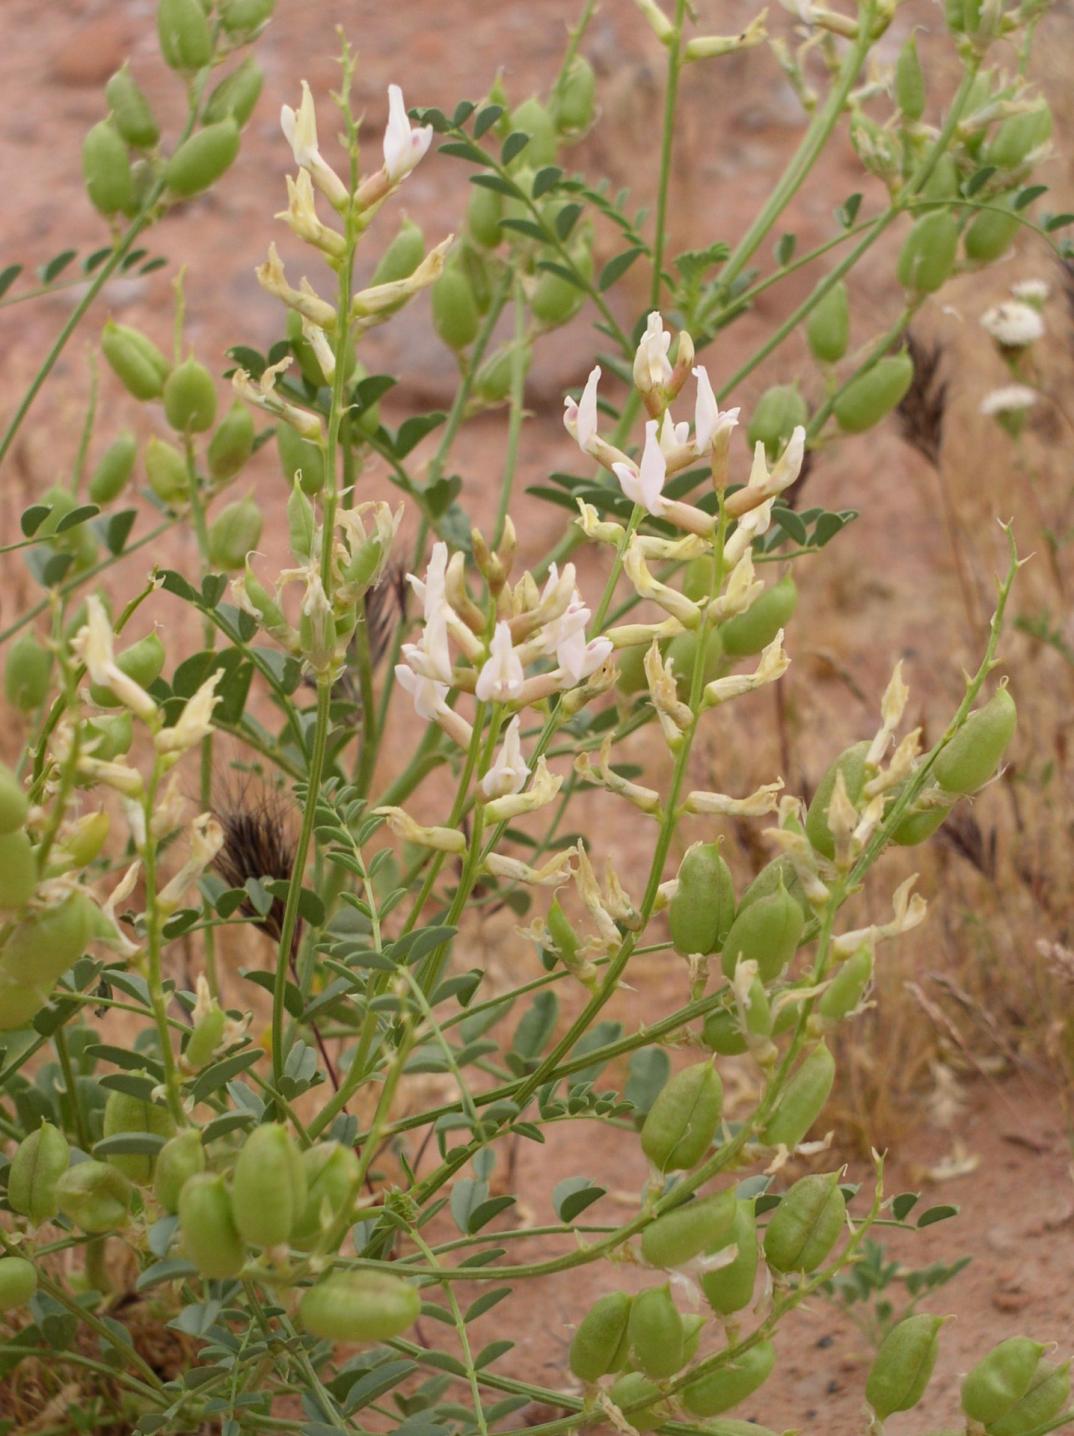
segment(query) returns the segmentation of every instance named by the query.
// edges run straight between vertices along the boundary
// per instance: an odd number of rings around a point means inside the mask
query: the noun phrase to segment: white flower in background
[[[517,793],[523,788],[530,771],[522,754],[520,734],[520,718],[516,715],[507,727],[499,754],[493,765],[481,780],[481,790],[487,798],[496,798]]]
[[[730,409],[721,413],[705,366],[696,366],[692,371],[697,383],[697,393],[695,407],[695,443],[699,455],[705,455],[721,434],[728,433],[738,424],[739,408]]]
[[[647,394],[658,388],[664,387],[672,379],[673,371],[669,356],[671,336],[663,327],[663,319],[658,310],[649,314],[646,329],[636,351],[633,366],[634,382],[641,393]]]
[[[1012,284],[1010,291],[1014,298],[1037,307],[1044,303],[1050,295],[1050,286],[1045,280],[1039,279],[1029,279]]]
[[[612,643],[604,637],[586,641],[585,631],[591,617],[591,611],[575,586],[565,609],[541,627],[540,636],[544,653],[555,658],[559,669],[571,687],[581,683],[606,661],[612,650]],[[541,606],[551,603],[561,581],[558,565],[552,564],[540,601]],[[562,576],[573,578],[574,568],[570,564]]]
[[[411,695],[416,713],[420,718],[430,721],[435,719],[444,705],[448,689],[446,684],[420,674],[405,663],[399,663],[395,669],[395,674],[402,688]]]
[[[429,149],[433,135],[433,126],[412,127],[409,119],[401,90],[398,85],[393,84],[388,86],[389,108],[389,117],[383,140],[384,166],[390,179],[397,183],[407,176],[417,165]]]
[[[1038,400],[1037,392],[1027,386],[1019,384],[1012,384],[995,389],[985,396],[980,405],[980,413],[987,416],[1003,415],[1023,411],[1033,406]]]
[[[488,658],[480,670],[475,687],[476,696],[481,701],[506,702],[518,696],[524,681],[524,672],[521,659],[513,647],[509,622],[501,621],[497,625],[490,645]]]
[[[670,460],[690,443],[690,427],[688,422],[682,421],[677,423],[672,420],[670,410],[666,410],[662,419],[659,434],[659,443],[666,460]]]
[[[590,445],[597,434],[597,389],[602,372],[599,366],[595,366],[589,375],[580,399],[576,401],[569,396],[565,397],[564,425],[583,451],[588,451]]]
[[[1003,348],[1024,348],[1042,337],[1045,331],[1043,321],[1038,311],[1029,304],[1016,300],[1010,300],[988,309],[981,317],[981,325]]]
[[[666,460],[658,439],[658,425],[656,419],[646,422],[646,439],[640,463],[636,464],[631,461],[614,463],[613,469],[624,493],[633,502],[642,506],[652,515],[661,517],[665,506],[662,492],[667,473]]]
[[[308,82],[302,80],[302,99],[297,112],[287,105],[282,106],[280,121],[283,133],[292,150],[296,164],[309,172],[315,184],[336,207],[348,204],[349,194],[341,179],[323,158],[319,150],[315,106]]]
[[[423,606],[424,625],[419,645],[404,645],[403,653],[417,670],[428,669],[428,676],[447,686],[452,682],[452,663],[448,638],[448,623],[450,608],[446,594],[446,575],[448,560],[447,544],[440,540],[433,545],[424,581],[412,574],[408,575],[408,581]]]

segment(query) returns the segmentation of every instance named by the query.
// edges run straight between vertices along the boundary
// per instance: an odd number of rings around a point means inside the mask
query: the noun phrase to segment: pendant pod
[[[75,1224],[90,1233],[99,1233],[123,1226],[127,1220],[133,1189],[124,1175],[110,1163],[88,1160],[69,1167],[61,1176],[57,1184],[57,1194],[60,1211]]]
[[[156,1159],[153,1184],[154,1195],[164,1210],[170,1213],[178,1213],[182,1189],[190,1178],[205,1171],[206,1160],[200,1134],[196,1129],[188,1128],[180,1132],[165,1143]]]
[[[898,354],[886,356],[851,381],[835,401],[833,410],[839,426],[845,431],[853,433],[865,432],[889,414],[904,397],[913,380],[913,362],[908,352],[904,351]]]
[[[108,119],[92,127],[85,136],[82,149],[83,174],[88,196],[98,212],[107,217],[118,213],[131,214],[136,209],[134,185],[127,145],[114,124]]]
[[[865,740],[845,750],[828,769],[820,781],[807,811],[805,833],[814,849],[827,859],[834,859],[835,845],[828,821],[828,811],[834,792],[838,773],[842,773],[848,798],[856,806],[860,800],[866,779],[865,763],[870,744]]]
[[[767,1264],[775,1273],[812,1272],[825,1260],[844,1230],[846,1217],[845,1200],[838,1184],[839,1173],[809,1175],[799,1180],[787,1192],[771,1217],[765,1233],[764,1248]]]
[[[1070,1392],[1070,1361],[1058,1365],[1043,1362],[1037,1369],[1028,1390],[1005,1415],[987,1426],[988,1436],[1024,1436],[1051,1421],[1065,1408]]]
[[[325,480],[324,455],[319,446],[303,438],[287,423],[281,420],[276,427],[277,447],[284,475],[290,488],[297,476],[303,493],[311,497],[323,490]]]
[[[835,1074],[835,1061],[823,1040],[813,1048],[794,1071],[773,1115],[769,1118],[760,1139],[767,1146],[783,1146],[792,1151],[805,1137],[821,1113],[831,1091]]]
[[[899,283],[912,294],[930,294],[939,289],[950,276],[956,260],[960,230],[957,222],[950,209],[939,209],[927,213],[915,221],[904,243],[897,262],[896,273]]]
[[[805,915],[809,916],[809,906],[792,861],[787,855],[780,855],[760,870],[743,893],[739,902],[740,912],[761,898],[777,891],[782,887],[802,909]]]
[[[587,129],[593,121],[595,104],[596,79],[593,67],[583,54],[575,54],[553,97],[553,108],[556,128],[560,134],[569,135],[577,134]]]
[[[530,313],[547,329],[564,324],[583,308],[586,297],[585,290],[575,283],[549,270],[539,271],[537,282],[529,298]],[[570,246],[569,253],[574,267],[584,280],[591,280],[593,272],[593,260],[591,238],[584,233]],[[559,262],[558,256],[553,256],[553,262]]]
[[[105,761],[111,761],[129,751],[133,738],[133,722],[130,712],[124,711],[114,714],[100,714],[85,723],[82,730],[83,744],[94,744],[93,752],[94,756]]]
[[[219,8],[221,26],[229,35],[248,38],[270,19],[275,9],[276,0],[220,0]]]
[[[217,396],[212,376],[206,367],[191,357],[174,367],[165,382],[163,392],[164,413],[171,427],[179,433],[202,433],[211,428],[216,416]]]
[[[145,1133],[168,1138],[175,1134],[175,1123],[167,1107],[142,1099],[121,1091],[114,1090],[109,1093],[105,1106],[103,1121],[103,1136],[108,1137],[129,1133]],[[113,1154],[106,1160],[131,1181],[144,1185],[152,1180],[155,1162],[154,1155],[146,1153]]]
[[[302,1152],[301,1159],[306,1174],[307,1198],[291,1236],[291,1245],[307,1251],[318,1243],[326,1224],[332,1225],[341,1217],[349,1202],[353,1203],[359,1167],[358,1159],[352,1147],[334,1141],[319,1143]]]
[[[701,1274],[699,1280],[706,1300],[714,1312],[722,1316],[729,1316],[747,1307],[752,1301],[759,1258],[755,1205],[753,1199],[737,1199],[730,1238],[723,1245],[735,1244],[736,1250],[735,1259],[727,1265]]]
[[[88,496],[92,502],[104,507],[118,497],[131,478],[137,453],[137,444],[134,434],[125,430],[110,444],[101,457],[89,481]]]
[[[214,1279],[225,1279],[237,1275],[244,1265],[245,1253],[243,1242],[236,1227],[231,1201],[222,1176],[210,1173],[198,1173],[188,1177],[181,1189],[178,1206],[183,1251],[202,1276]]]
[[[633,1298],[624,1292],[613,1292],[597,1299],[577,1328],[569,1349],[568,1363],[571,1371],[578,1379],[587,1382],[595,1382],[602,1376],[621,1370],[628,1360],[629,1348],[628,1327]]]
[[[685,1334],[681,1317],[671,1297],[669,1284],[645,1290],[635,1296],[629,1314],[628,1331],[631,1354],[634,1362],[645,1375],[655,1378],[665,1378],[674,1375],[685,1363]]]
[[[991,200],[992,207],[980,210],[965,231],[963,239],[964,250],[968,259],[984,264],[999,259],[1010,247],[1020,227],[1018,213],[1011,208],[1011,196]]]
[[[703,1252],[717,1251],[731,1240],[736,1213],[734,1189],[729,1188],[719,1194],[686,1202],[656,1218],[642,1233],[641,1252],[643,1259],[652,1266],[671,1270],[681,1267]]]
[[[723,1094],[721,1081],[711,1062],[705,1061],[680,1070],[661,1089],[647,1115],[641,1131],[641,1143],[644,1154],[659,1172],[688,1169],[698,1164],[709,1149],[720,1120]]]
[[[252,454],[255,440],[255,430],[252,418],[245,405],[240,401],[236,400],[226,414],[210,440],[207,453],[209,473],[215,480],[224,480],[232,477],[242,469]]]
[[[10,1311],[27,1305],[37,1290],[38,1281],[36,1271],[31,1262],[21,1257],[3,1256],[0,1260],[0,1312]]]
[[[143,401],[159,398],[171,367],[165,356],[144,334],[130,326],[120,325],[108,320],[103,327],[101,337],[101,349],[110,366],[132,396]]]
[[[6,835],[22,828],[26,821],[29,809],[28,799],[21,783],[12,769],[5,764],[0,763],[0,834]]]
[[[152,492],[164,506],[174,507],[188,498],[190,493],[190,480],[185,459],[178,449],[167,441],[151,436],[144,451],[144,465],[147,482]]]
[[[759,978],[763,984],[776,980],[793,958],[798,948],[805,921],[801,907],[784,888],[780,887],[774,892],[762,897],[740,910],[731,926],[722,950],[722,965],[725,976],[732,978],[739,962],[752,960],[757,963]]]
[[[765,1340],[755,1344],[729,1363],[701,1376],[685,1386],[681,1393],[682,1405],[693,1415],[703,1417],[719,1415],[737,1406],[761,1387],[771,1374],[775,1364],[775,1350],[771,1341]]]
[[[921,1399],[931,1377],[939,1352],[939,1332],[945,1319],[921,1312],[906,1318],[891,1328],[880,1345],[867,1379],[866,1398],[880,1421],[884,1421],[892,1414],[912,1409]]]
[[[813,357],[821,363],[835,363],[842,359],[848,348],[850,331],[849,294],[846,284],[841,280],[834,284],[812,310],[806,321],[806,339]]]
[[[158,143],[160,131],[145,94],[131,75],[129,67],[125,64],[112,75],[105,86],[105,96],[111,109],[113,122],[121,137],[130,145],[140,149],[150,149]]]
[[[374,269],[369,283],[374,286],[407,278],[415,271],[425,255],[425,240],[422,230],[411,218],[405,217],[395,235]]]
[[[39,1128],[25,1137],[16,1150],[9,1169],[7,1192],[7,1200],[13,1211],[27,1218],[33,1227],[54,1219],[59,1209],[58,1182],[67,1168],[69,1159],[69,1145],[61,1130],[44,1120]]]
[[[686,630],[672,639],[667,649],[665,657],[673,666],[673,672],[679,697],[685,701],[689,698],[694,667],[699,647],[704,641],[701,682],[706,684],[719,676],[724,649],[720,628],[708,627],[703,630]]]
[[[238,154],[240,143],[240,129],[233,119],[228,118],[208,125],[193,134],[180,145],[168,160],[164,170],[164,180],[170,192],[181,198],[189,198],[209,188],[230,166]]]
[[[969,715],[962,727],[939,754],[934,767],[934,774],[939,785],[947,792],[961,795],[975,792],[992,776],[1014,734],[1017,722],[1017,709],[1008,689],[1000,688],[987,704]]]
[[[905,814],[891,835],[892,841],[900,846],[913,846],[925,841],[940,827],[950,812],[953,804],[948,802],[932,803],[916,812],[913,807]],[[924,789],[925,794],[937,795],[939,791],[936,787]]]
[[[520,158],[527,167],[538,168],[552,164],[556,158],[558,142],[554,124],[547,108],[536,96],[531,96],[510,113],[510,127],[512,132],[521,132],[529,135],[529,142],[520,153]]]
[[[170,68],[182,72],[194,72],[209,64],[213,53],[212,35],[209,20],[199,0],[160,0],[157,15],[158,36],[163,59]]]
[[[432,312],[434,328],[443,343],[457,353],[468,347],[476,337],[479,326],[479,313],[473,289],[461,265],[457,261],[448,265],[431,287]]]
[[[215,998],[210,1001],[208,1009],[198,1020],[193,1027],[182,1054],[184,1067],[191,1072],[198,1072],[210,1062],[222,1039],[227,1022],[226,1014]]]
[[[30,631],[17,637],[8,652],[4,667],[4,690],[7,701],[12,707],[24,713],[30,713],[39,708],[48,696],[50,676],[53,658],[50,649]]]
[[[237,1228],[247,1243],[266,1247],[286,1243],[297,1220],[304,1210],[307,1196],[306,1171],[288,1130],[279,1123],[267,1123],[254,1129],[239,1152],[233,1175],[233,1204]]]
[[[945,199],[954,199],[959,194],[959,171],[957,162],[951,154],[945,152],[937,160],[920,193],[922,199],[935,201]]]
[[[304,1328],[315,1336],[344,1341],[386,1341],[400,1335],[411,1326],[420,1314],[420,1296],[417,1288],[392,1274],[370,1271],[339,1271],[331,1274],[314,1286],[304,1291],[299,1304],[299,1318]]]
[[[712,1051],[725,1056],[741,1055],[746,1052],[748,1045],[741,1029],[737,1012],[724,1009],[713,1012],[706,1017],[702,1031],[702,1041]]]
[[[470,238],[483,248],[492,249],[498,247],[504,234],[500,222],[503,216],[504,202],[503,193],[475,183],[472,187],[467,209],[467,231]]]
[[[116,660],[118,668],[127,676],[146,690],[161,675],[166,657],[166,652],[160,636],[155,630],[118,654]],[[99,685],[90,685],[90,697],[99,707],[114,708],[119,706],[118,701],[110,689]]]
[[[724,623],[719,629],[725,653],[733,657],[752,656],[759,653],[773,640],[780,629],[785,627],[795,611],[797,602],[797,589],[793,579],[788,574],[762,593],[747,610]]]
[[[24,828],[0,835],[0,910],[11,912],[23,908],[33,896],[37,885],[37,863],[35,853],[29,837]]]
[[[818,1000],[816,1008],[817,1013],[828,1022],[837,1023],[857,1009],[872,979],[874,964],[874,954],[871,946],[863,945],[843,962],[831,983]]]
[[[916,46],[916,35],[912,34],[902,47],[895,67],[894,84],[894,95],[896,103],[904,118],[912,122],[920,120],[924,112],[926,100],[925,78]]]
[[[617,686],[622,695],[630,697],[647,690],[647,680],[644,667],[644,661],[648,646],[642,644],[620,650],[614,655],[619,675]]]
[[[719,842],[697,842],[687,849],[677,873],[677,888],[668,908],[669,929],[674,948],[681,956],[706,955],[721,947],[733,922],[735,906],[733,880],[729,867],[721,856]]]
[[[988,1426],[1004,1418],[1027,1393],[1037,1372],[1045,1347],[1025,1337],[1019,1336],[1005,1340],[992,1349],[963,1379],[961,1390],[962,1409],[971,1420]]]
[[[712,556],[702,555],[689,561],[682,572],[682,590],[685,596],[696,602],[710,597],[714,581],[714,572]]]
[[[610,1399],[624,1414],[630,1426],[640,1434],[652,1431],[666,1420],[668,1414],[661,1401],[661,1392],[658,1385],[640,1372],[627,1372],[617,1378],[609,1390]]]
[[[1017,169],[1033,151],[1046,143],[1052,132],[1052,116],[1048,104],[1043,102],[1032,109],[1009,117],[1002,122],[985,150],[985,162],[1001,169]]]
[[[502,346],[483,362],[474,380],[473,391],[476,397],[487,404],[501,404],[509,400],[516,354],[520,347],[513,342]],[[527,375],[532,363],[533,353],[530,345],[524,343],[521,347],[520,361],[523,376]]]
[[[262,514],[256,502],[250,495],[227,505],[216,516],[209,528],[207,550],[210,563],[226,571],[236,571],[244,568],[248,554],[257,548],[262,532]]]
[[[263,73],[253,56],[248,56],[240,65],[220,82],[212,91],[205,106],[203,118],[207,125],[229,119],[241,128],[248,122],[255,108],[263,86]]]
[[[54,908],[35,913],[13,928],[0,951],[0,1031],[23,1025],[48,1003],[53,985],[82,954],[93,932],[99,910],[83,892],[75,891]]]
[[[764,392],[754,408],[747,430],[747,438],[751,449],[759,442],[763,443],[769,460],[774,460],[789,440],[795,427],[808,424],[809,412],[808,407],[795,384],[773,386]]]

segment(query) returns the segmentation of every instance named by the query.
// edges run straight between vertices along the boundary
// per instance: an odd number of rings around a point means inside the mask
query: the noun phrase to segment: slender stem
[[[682,60],[682,43],[686,14],[686,0],[676,0],[674,29],[667,46],[668,53],[655,219],[650,294],[650,309],[659,309],[663,283],[663,259],[666,243],[668,200],[670,188],[675,130],[675,119]]]

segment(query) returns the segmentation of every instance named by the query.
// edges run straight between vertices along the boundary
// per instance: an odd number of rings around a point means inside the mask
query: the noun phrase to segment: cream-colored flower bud
[[[336,209],[343,210],[350,203],[350,196],[345,184],[323,157],[319,149],[314,101],[308,83],[303,79],[301,104],[297,112],[285,104],[281,110],[281,128],[292,149],[295,163],[311,174],[313,182]]]
[[[193,820],[190,831],[189,856],[181,868],[159,893],[157,902],[158,910],[163,916],[175,911],[184,901],[187,891],[202,875],[214,860],[223,844],[223,829],[211,813],[203,813]]]
[[[623,526],[611,520],[602,520],[596,508],[583,500],[577,500],[579,515],[575,521],[589,540],[618,546],[625,531]]]
[[[158,753],[176,760],[211,734],[213,730],[212,718],[216,705],[221,701],[215,690],[223,675],[223,671],[217,668],[199,687],[187,701],[176,723],[169,728],[163,728],[155,735],[154,744]]]
[[[114,655],[112,626],[99,597],[94,594],[89,597],[86,604],[86,622],[76,635],[72,644],[73,651],[84,666],[92,683],[110,690],[118,701],[142,721],[152,724],[158,720],[159,712],[156,703],[144,688],[120,669]]]
[[[497,823],[509,820],[526,813],[532,812],[546,805],[556,796],[562,784],[562,777],[551,772],[544,757],[540,756],[537,761],[528,791],[505,794],[487,803],[485,810],[488,821]]]
[[[925,918],[927,911],[927,902],[921,895],[912,892],[918,876],[914,874],[905,880],[893,894],[893,919],[885,924],[873,925],[840,935],[833,940],[832,951],[837,958],[849,957],[861,945],[899,936],[919,925]]]
[[[763,11],[748,22],[745,30],[734,36],[723,36],[711,35],[694,37],[688,41],[683,53],[686,63],[720,56],[764,43],[768,38],[766,23],[767,9]]]
[[[585,780],[625,799],[650,816],[659,815],[661,803],[659,792],[629,780],[614,771],[611,765],[612,735],[608,734],[603,740],[596,765],[588,752],[579,753],[574,762],[575,772]]]
[[[453,234],[442,241],[427,253],[419,264],[409,276],[370,287],[355,294],[351,302],[351,316],[358,321],[357,332],[361,333],[387,319],[404,303],[417,293],[433,284],[442,274],[446,255],[455,240]]]
[[[300,289],[296,290],[287,281],[284,266],[274,243],[270,243],[267,258],[255,271],[259,283],[270,293],[301,314],[330,332],[335,329],[337,318],[336,311],[332,305],[318,296],[305,279]]]
[[[437,826],[429,827],[420,825],[400,807],[386,806],[373,809],[373,815],[385,818],[391,831],[406,841],[451,854],[460,854],[466,851],[467,843],[465,835],[458,829]]]
[[[341,258],[346,250],[346,242],[343,235],[322,222],[316,212],[312,181],[309,171],[300,168],[297,177],[285,176],[288,194],[288,209],[276,214],[275,218],[284,220],[296,236],[320,249],[332,260]]]
[[[770,644],[762,651],[757,669],[751,674],[738,674],[716,679],[704,688],[703,707],[715,706],[777,680],[789,667],[790,660],[783,647],[783,629],[780,629]]]
[[[712,816],[758,817],[776,811],[779,803],[779,797],[784,785],[781,778],[760,787],[746,797],[737,799],[723,794],[701,790],[694,790],[689,793],[684,805],[684,811],[692,814]]]
[[[484,868],[491,875],[508,881],[537,886],[556,887],[570,879],[573,872],[574,847],[560,851],[536,869],[518,859],[492,852],[487,855],[484,862]]]
[[[233,376],[232,382],[235,389],[244,399],[289,424],[304,438],[320,444],[324,443],[324,426],[321,417],[284,399],[275,392],[275,381],[278,375],[287,369],[293,360],[288,357],[278,363],[267,368],[256,384],[245,370],[238,369]]]
[[[645,562],[644,550],[635,538],[629,544],[623,559],[624,572],[637,591],[640,597],[652,600],[675,618],[686,628],[693,629],[699,625],[701,617],[700,608],[683,594],[662,583],[651,574]]]
[[[679,699],[675,676],[665,662],[658,645],[654,639],[644,657],[643,664],[646,680],[665,740],[673,751],[678,751],[682,744],[683,737],[693,723],[693,715],[689,705]]]

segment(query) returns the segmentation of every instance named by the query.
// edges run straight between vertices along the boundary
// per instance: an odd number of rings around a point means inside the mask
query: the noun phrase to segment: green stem
[[[686,14],[686,0],[676,0],[674,31],[669,40],[661,140],[650,293],[650,310],[659,310],[663,283],[663,259],[666,243],[667,216],[675,132],[675,121],[679,82],[682,65],[682,43]]]

